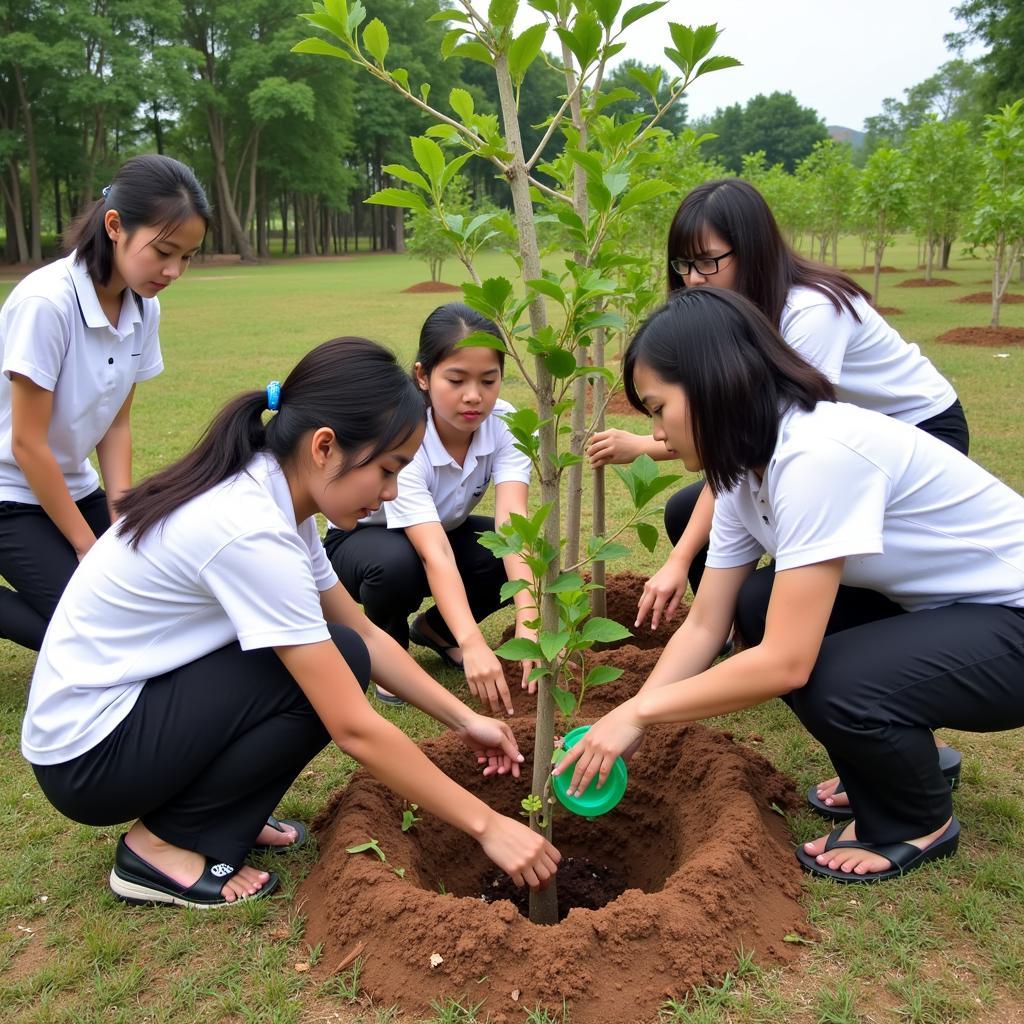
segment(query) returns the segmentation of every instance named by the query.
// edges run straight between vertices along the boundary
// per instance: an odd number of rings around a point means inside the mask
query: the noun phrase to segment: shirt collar
[[[105,328],[114,330],[122,336],[133,331],[135,326],[142,322],[140,303],[132,292],[126,288],[123,295],[118,325],[113,328],[101,306],[95,286],[84,261],[77,259],[77,250],[71,253],[64,261],[72,281],[84,322],[89,329]],[[123,333],[120,328],[123,322],[126,329]]]
[[[444,446],[438,434],[434,421],[432,409],[427,409],[428,420],[423,442],[423,448],[432,466],[459,466]],[[474,434],[469,447],[464,465],[461,469],[469,469],[482,457],[493,453],[495,449],[495,438],[490,416],[487,416]]]

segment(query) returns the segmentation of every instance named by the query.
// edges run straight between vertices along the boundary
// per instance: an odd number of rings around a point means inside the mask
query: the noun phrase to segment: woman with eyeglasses
[[[753,302],[778,329],[786,343],[824,374],[835,387],[838,399],[913,424],[967,455],[970,431],[955,390],[914,343],[909,343],[874,310],[864,289],[841,271],[804,258],[787,245],[763,196],[746,180],[727,178],[704,183],[691,191],[679,206],[669,229],[667,259],[669,294],[696,285],[734,290]],[[674,614],[684,596],[688,580],[695,593],[703,573],[714,508],[713,494],[701,481],[680,490],[666,503],[665,530],[674,547],[664,566],[647,581],[638,606],[637,628],[650,616],[652,628]],[[587,451],[592,466],[630,462],[644,452],[659,461],[670,458],[662,442],[615,429],[596,433]],[[750,643],[763,634],[775,569],[769,566],[757,571],[745,585],[738,605],[736,624],[740,636]],[[853,816],[840,780],[832,779],[810,790],[809,801],[818,812],[839,818]],[[959,777],[960,755],[949,747],[940,749],[941,761],[952,785]]]

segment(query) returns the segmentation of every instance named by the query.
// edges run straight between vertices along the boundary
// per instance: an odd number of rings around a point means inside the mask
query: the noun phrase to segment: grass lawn
[[[284,881],[282,896],[219,914],[130,909],[113,900],[105,884],[120,828],[90,829],[65,820],[47,804],[19,752],[20,723],[34,658],[32,652],[0,642],[0,1021],[79,1024],[126,1022],[383,1022],[414,1019],[365,1001],[351,975],[319,986],[304,971],[319,953],[303,942],[303,912],[290,895],[316,855],[309,851],[273,860]],[[665,1007],[662,1020],[684,1022],[804,1022],[808,1024],[992,1022],[1024,1021],[1024,763],[1020,732],[944,735],[964,752],[963,784],[954,801],[964,829],[959,856],[882,887],[850,887],[807,881],[805,906],[820,935],[793,966],[779,971],[757,966],[757,951],[737,951],[736,969],[718,984]],[[357,333],[385,342],[411,362],[420,322],[447,295],[402,293],[425,276],[424,265],[404,256],[367,255],[351,259],[277,262],[257,267],[197,264],[162,300],[165,374],[139,388],[134,419],[137,477],[149,473],[189,448],[215,410],[235,391],[283,378],[302,352],[331,336]],[[1017,490],[1024,490],[1024,462],[1019,453],[1024,348],[991,349],[941,345],[934,339],[950,327],[988,324],[988,306],[953,303],[955,297],[986,289],[989,264],[953,258],[949,288],[898,288],[900,281],[920,275],[912,238],[891,248],[883,262],[904,269],[883,275],[880,305],[902,309],[890,318],[909,340],[916,341],[957,388],[971,422],[973,457]],[[804,787],[831,773],[824,754],[779,701],[721,720],[738,737],[759,735],[758,748]],[[284,815],[309,819],[354,770],[353,762],[331,748],[307,767],[283,802]],[[416,711],[383,711],[417,738],[435,731],[434,724]],[[431,1022],[486,1021],[486,1004],[474,1012],[450,1003],[435,1010]],[[823,832],[821,821],[801,812],[789,822],[798,842]],[[665,541],[653,556],[638,549],[629,567],[650,573],[666,555]],[[524,404],[528,393],[511,368],[504,396]],[[1024,305],[1003,306],[1003,325],[1024,327]],[[514,272],[509,262],[491,256],[481,265],[485,274]],[[839,265],[859,265],[860,246],[848,240]],[[623,490],[614,480],[609,486],[613,523]],[[644,420],[619,416],[610,422],[643,430]],[[492,640],[508,620],[498,615],[487,624]],[[524,1012],[523,1021],[562,1020],[561,1012],[548,1017]],[[0,275],[0,301],[15,282]],[[448,264],[446,279],[460,281],[456,264]]]

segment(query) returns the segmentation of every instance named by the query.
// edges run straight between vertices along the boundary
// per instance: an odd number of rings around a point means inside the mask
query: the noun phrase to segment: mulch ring
[[[906,288],[948,287],[955,286],[959,283],[951,279],[935,278],[931,279],[930,281],[924,278],[911,278],[898,283],[895,287]]]
[[[1024,328],[1006,327],[992,327],[965,327],[952,329],[938,336],[935,341],[943,343],[980,347],[991,347],[1000,348],[1017,345],[1024,345]]]
[[[883,316],[889,316],[902,315],[904,311],[901,309],[896,307],[882,306],[876,306],[875,308],[876,312]]]
[[[851,273],[862,274],[873,273],[874,269],[873,264],[854,268],[848,268],[843,271],[846,273]],[[888,265],[883,265],[880,269],[880,273],[904,273],[907,271]]]
[[[403,293],[437,293],[462,292],[462,287],[438,281],[424,281],[403,289]]]
[[[482,1003],[481,1014],[494,1024],[522,1024],[525,1010],[546,1007],[560,1020],[563,1003],[573,1024],[650,1024],[667,995],[682,998],[691,986],[718,981],[735,968],[737,948],[756,950],[759,965],[791,963],[802,951],[788,936],[814,937],[800,903],[801,875],[783,817],[772,808],[794,808],[799,800],[793,784],[756,751],[720,732],[699,725],[653,726],[629,767],[629,784],[621,804],[592,821],[557,808],[553,833],[567,870],[559,873],[560,924],[535,926],[505,894],[495,868],[472,839],[425,813],[413,829],[401,832],[403,801],[361,769],[313,824],[320,848],[319,861],[297,891],[307,922],[304,940],[323,949],[313,974],[323,982],[362,957],[361,990],[386,1006],[396,1002],[418,1019],[434,1000]],[[515,817],[530,787],[529,778],[481,777],[466,746],[452,732],[420,745],[439,768],[500,812]],[[533,723],[519,717],[510,721],[522,751],[532,751]],[[374,837],[388,859],[345,849]]]
[[[960,303],[973,304],[991,305],[992,301],[992,293],[989,291],[972,293],[953,300]],[[1007,305],[1024,303],[1024,295],[1007,292],[1002,299],[1002,303]]]

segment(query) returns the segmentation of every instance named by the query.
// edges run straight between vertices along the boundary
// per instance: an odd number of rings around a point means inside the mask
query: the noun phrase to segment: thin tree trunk
[[[252,261],[253,255],[247,232],[243,229],[232,195],[226,162],[226,148],[223,122],[218,112],[210,104],[206,109],[208,130],[214,162],[215,174],[223,206],[223,214],[230,237],[243,262]]]
[[[59,240],[62,235],[64,230],[60,181],[58,176],[54,175],[53,179],[54,201],[54,205],[56,228],[56,232]]]
[[[28,157],[29,181],[30,235],[30,258],[35,264],[42,261],[41,241],[40,192],[38,166],[38,154],[35,140],[34,121],[30,104],[19,64],[13,64],[13,72],[23,119],[25,143]]]
[[[29,260],[29,252],[28,241],[25,228],[20,182],[20,172],[16,161],[12,158],[7,161],[9,184],[4,184],[3,191],[5,203],[10,211],[10,220],[13,224],[14,236],[17,248],[17,262],[26,264]]]

